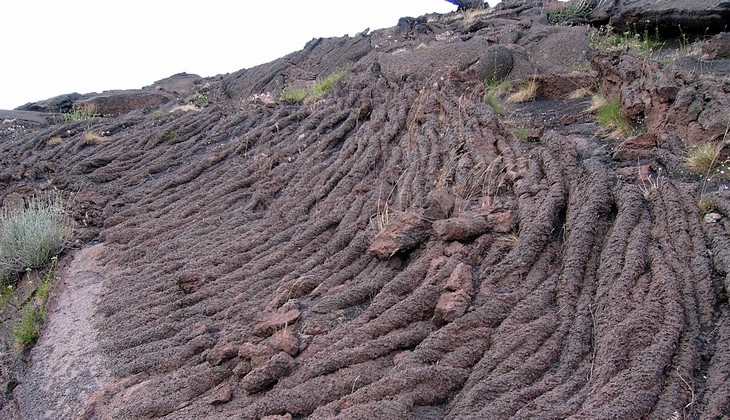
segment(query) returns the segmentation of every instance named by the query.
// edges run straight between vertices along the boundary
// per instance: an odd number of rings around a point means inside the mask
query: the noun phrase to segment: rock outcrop
[[[398,27],[309,42],[304,49],[267,64],[210,79],[182,73],[135,91],[64,96],[22,107],[0,121],[0,202],[15,206],[29,195],[59,190],[75,223],[69,251],[61,255],[44,331],[33,349],[18,351],[10,334],[23,304],[34,297],[42,269],[25,272],[0,313],[0,418],[45,418],[723,418],[730,410],[730,195],[727,166],[729,76],[724,29],[709,24],[726,9],[723,2],[597,1],[579,19],[550,23],[548,12],[571,5],[528,0],[505,0],[497,8],[402,19]],[[660,44],[649,48],[620,32],[578,25],[579,20],[630,24],[635,15],[660,28]],[[664,27],[684,11],[712,29],[687,41]],[[689,150],[708,142],[718,153],[712,171],[694,172],[687,164]],[[85,105],[98,111],[77,120],[65,113]],[[618,122],[600,115],[600,108],[611,101]],[[294,90],[305,92],[301,100],[281,96]],[[713,13],[696,12],[701,2]]]

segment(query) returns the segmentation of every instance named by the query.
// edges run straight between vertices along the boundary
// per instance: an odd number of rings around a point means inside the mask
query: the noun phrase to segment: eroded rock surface
[[[722,418],[730,409],[730,309],[727,302],[730,283],[730,196],[726,180],[689,174],[684,162],[688,147],[704,138],[723,138],[722,115],[727,116],[727,75],[722,57],[692,74],[686,62],[706,59],[688,52],[677,61],[632,50],[604,51],[592,44],[589,28],[548,25],[542,2],[505,0],[496,9],[405,19],[399,27],[339,38],[314,40],[287,57],[217,79],[177,76],[149,88],[177,99],[113,117],[0,126],[0,199],[9,201],[54,186],[67,196],[76,225],[76,250],[60,258],[67,265],[42,337],[33,350],[1,365],[6,390],[0,413],[9,418],[490,418]],[[647,133],[633,132],[617,137],[597,124],[589,96],[571,96],[571,86],[612,94],[635,125],[642,118]],[[537,84],[535,100],[492,108],[484,75],[503,75],[514,91],[532,80]],[[284,86],[309,86],[342,68],[349,71],[329,92],[299,104],[278,100]],[[209,101],[181,109],[182,96],[204,94]],[[74,271],[79,258],[97,249],[92,268]],[[697,197],[710,200],[712,210],[703,215]]]

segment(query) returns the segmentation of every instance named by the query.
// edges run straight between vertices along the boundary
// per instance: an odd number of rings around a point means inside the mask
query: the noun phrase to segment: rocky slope
[[[311,40],[302,50],[267,64],[214,78],[177,75],[136,91],[64,96],[0,113],[0,197],[6,205],[42,190],[60,189],[75,220],[74,243],[61,259],[44,332],[33,349],[19,353],[8,332],[16,316],[12,305],[2,309],[2,418],[612,418],[720,418],[730,411],[730,234],[730,192],[722,174],[694,175],[684,163],[689,147],[706,142],[727,143],[730,81],[727,28],[709,25],[675,34],[670,23],[674,16],[695,12],[712,22],[729,17],[727,2],[674,2],[652,15],[654,1],[578,1],[566,4],[506,0],[496,8],[403,19],[393,28],[339,38]],[[598,124],[588,91],[616,98],[631,127],[622,133]],[[628,15],[651,19],[661,41],[646,50],[645,30],[621,26]],[[505,97],[534,82],[535,99],[511,104]],[[332,74],[345,75],[319,94],[307,91]],[[298,91],[311,93],[298,102],[280,99]],[[83,117],[64,121],[62,113],[73,110]],[[599,26],[612,23],[619,37]]]

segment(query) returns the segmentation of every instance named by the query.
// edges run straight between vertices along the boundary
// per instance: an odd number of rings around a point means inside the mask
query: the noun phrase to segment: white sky
[[[233,72],[273,60],[301,48],[312,38],[353,35],[368,27],[372,30],[394,26],[401,16],[420,16],[432,12],[447,13],[457,8],[444,0],[384,0],[350,1],[321,0],[239,1],[210,0],[202,1],[180,0],[5,0],[0,8],[0,38],[3,44],[3,59],[0,65],[0,109],[12,109],[23,104],[71,92],[88,93],[106,90],[139,88],[179,72],[193,73],[204,77]],[[488,0],[492,7],[498,2]]]

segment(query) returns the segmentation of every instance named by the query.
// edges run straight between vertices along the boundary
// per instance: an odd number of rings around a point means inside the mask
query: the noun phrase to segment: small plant
[[[499,98],[505,95],[511,88],[511,83],[507,80],[502,80],[497,79],[493,80],[487,81],[484,84],[485,89],[484,100],[498,115],[506,116],[506,110]]]
[[[619,136],[627,132],[631,127],[630,122],[626,116],[622,113],[619,101],[614,99],[610,100],[603,96],[598,94],[597,94],[592,97],[592,102],[589,111],[596,112],[597,122],[600,125],[613,130],[612,135],[615,136]]]
[[[199,108],[203,108],[209,103],[212,98],[212,95],[210,91],[210,83],[205,83],[197,88],[194,92],[187,96],[182,99],[183,104],[190,104],[195,106]]]
[[[587,88],[579,88],[571,92],[567,97],[567,99],[574,100],[579,99],[590,96],[592,95],[591,90]]]
[[[25,269],[42,267],[63,249],[69,230],[69,221],[59,195],[51,195],[44,197],[35,197],[31,199],[21,208],[11,208],[3,207],[0,217],[0,278],[0,284],[7,284],[13,275]]]
[[[697,199],[697,205],[700,211],[703,215],[710,213],[714,208],[714,204],[712,200],[706,197],[702,196],[701,197]]]
[[[326,77],[314,85],[311,90],[312,94],[315,98],[319,98],[331,91],[338,81],[342,79],[347,73],[347,70],[342,70]]]
[[[46,141],[46,144],[49,146],[55,146],[61,144],[63,140],[60,136],[54,136],[52,137]]]
[[[522,142],[525,142],[529,140],[531,135],[532,131],[530,128],[524,127],[514,127],[509,130],[514,136]]]
[[[707,142],[688,149],[688,155],[686,159],[686,165],[691,171],[709,178],[713,176],[717,176],[721,178],[726,178],[730,177],[726,169],[727,162],[720,162],[720,153],[724,146],[724,143],[717,143]]]
[[[83,139],[85,144],[90,145],[95,145],[100,144],[104,142],[104,138],[92,132],[89,132],[84,135]]]
[[[532,80],[521,85],[517,91],[509,95],[508,101],[512,103],[522,103],[532,101],[535,99],[537,91],[537,84],[535,80]]]
[[[548,22],[552,24],[559,24],[564,22],[573,17],[584,17],[592,11],[592,0],[576,0],[562,7],[550,10],[547,13]]]
[[[620,34],[614,32],[614,28],[610,25],[605,25],[590,32],[591,43],[598,49],[604,51],[612,51],[628,49],[632,49],[643,55],[647,55],[656,50],[660,47],[658,27],[652,35],[647,27],[640,34],[635,27]]]
[[[12,329],[12,333],[15,340],[16,345],[22,349],[25,349],[34,345],[40,335],[42,323],[42,316],[41,312],[37,306],[31,303],[25,305],[21,311],[21,316],[19,320]]]
[[[307,89],[303,88],[294,88],[290,86],[286,86],[282,91],[280,95],[280,100],[286,102],[294,103],[305,102],[320,98],[329,93],[339,80],[340,80],[347,74],[347,70],[342,70],[332,74],[318,81]]]
[[[63,119],[65,122],[72,121],[84,121],[89,120],[100,117],[97,106],[92,104],[84,104],[79,107],[75,107],[70,111],[63,114]]]
[[[285,102],[298,103],[304,101],[308,96],[309,92],[305,89],[298,89],[287,86],[282,91],[279,99]]]

